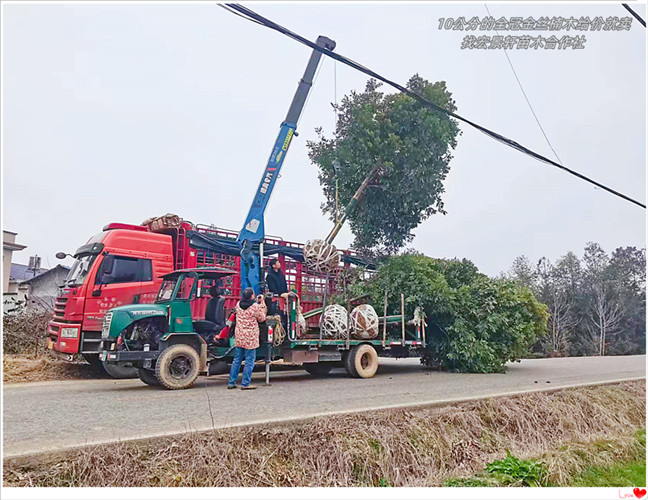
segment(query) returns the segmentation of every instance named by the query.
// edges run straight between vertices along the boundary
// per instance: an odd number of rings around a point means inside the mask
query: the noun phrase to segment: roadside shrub
[[[506,361],[513,361],[526,355],[529,349],[546,327],[547,316],[546,307],[537,301],[531,291],[508,280],[495,280],[485,277],[479,277],[470,284],[453,290],[451,303],[452,317],[445,316],[436,321],[433,314],[432,321],[436,325],[431,336],[429,349],[433,357],[441,360],[447,369],[465,372],[504,372]]]
[[[426,312],[428,352],[422,361],[429,365],[441,365],[448,370],[487,373],[506,371],[505,364],[528,354],[530,348],[545,331],[548,315],[546,306],[540,304],[530,290],[510,280],[489,278],[479,272],[474,264],[467,260],[453,260],[433,259],[420,254],[406,254],[387,258],[369,280],[354,283],[351,291],[356,295],[368,294],[377,310],[382,311],[385,291],[388,299],[388,314],[400,314],[400,293],[405,295],[405,314],[411,317],[417,307]]]
[[[512,455],[507,449],[507,458],[495,461],[487,465],[486,469],[487,473],[493,477],[501,484],[515,486],[539,486],[543,485],[546,475],[546,471],[540,462],[532,460],[522,460]]]
[[[36,312],[25,312],[14,314],[9,314],[3,315],[3,350],[4,354],[24,355],[37,355],[46,351],[47,347],[47,337],[46,333],[47,329],[47,324],[53,313],[40,311]]]

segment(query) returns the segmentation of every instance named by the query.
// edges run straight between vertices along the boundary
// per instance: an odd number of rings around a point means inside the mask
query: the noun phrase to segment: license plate
[[[48,349],[53,349],[54,347],[54,343],[50,338],[48,341]]]

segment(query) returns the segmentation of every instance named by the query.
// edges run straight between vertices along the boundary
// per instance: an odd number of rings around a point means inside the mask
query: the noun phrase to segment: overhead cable
[[[550,159],[522,145],[517,142],[457,114],[438,105],[415,92],[338,53],[319,46],[307,39],[239,4],[228,3],[224,5],[218,4],[230,11],[233,9],[247,19],[274,30],[300,43],[320,52],[377,80],[384,82],[409,96],[426,106],[439,112],[443,113],[469,125],[490,137],[539,161],[553,166],[645,209],[646,205],[626,195],[595,180]]]

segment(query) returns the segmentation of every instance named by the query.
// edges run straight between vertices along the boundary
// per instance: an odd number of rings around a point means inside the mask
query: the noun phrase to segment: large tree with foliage
[[[393,253],[413,238],[412,230],[433,213],[445,213],[442,198],[444,180],[449,170],[449,164],[459,131],[456,121],[442,113],[423,106],[411,97],[400,93],[386,94],[380,91],[380,83],[370,79],[363,93],[353,92],[343,98],[338,107],[338,118],[333,138],[326,138],[319,129],[319,140],[308,143],[310,159],[319,167],[319,177],[326,199],[321,209],[333,219],[336,208],[336,179],[339,193],[339,205],[344,206],[350,201],[358,187],[376,164],[381,166],[355,212],[349,216],[350,226],[355,236],[354,246],[359,249]],[[455,103],[444,82],[430,83],[416,74],[409,80],[407,87],[448,110],[456,111]]]
[[[411,317],[417,307],[424,311],[428,327],[426,360],[438,363],[448,370],[472,372],[504,372],[506,362],[523,357],[539,336],[544,334],[547,317],[546,307],[537,301],[531,290],[507,279],[492,279],[478,272],[476,266],[468,260],[454,260],[434,259],[418,254],[411,253],[386,258],[371,278],[355,284],[352,291],[356,294],[369,294],[374,307],[381,311],[385,292],[388,300],[388,314],[400,314],[400,293],[405,295],[405,314]]]

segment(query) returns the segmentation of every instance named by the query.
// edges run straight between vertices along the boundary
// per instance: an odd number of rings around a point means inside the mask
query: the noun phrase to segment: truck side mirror
[[[113,272],[115,259],[113,255],[109,255],[104,258],[102,265],[102,274],[105,275],[111,275]]]
[[[108,255],[104,257],[104,258],[97,276],[96,284],[102,285],[110,283],[109,276],[113,274],[114,269],[115,259],[113,255]]]

